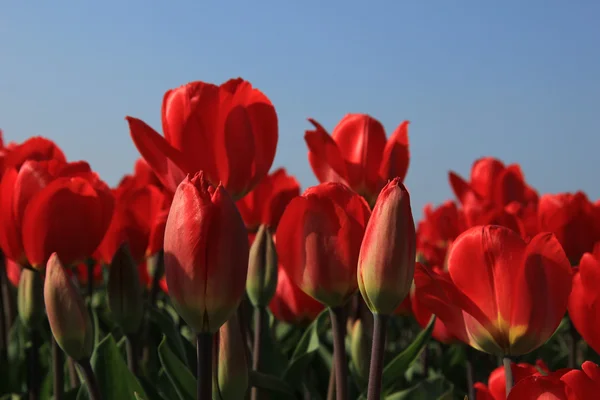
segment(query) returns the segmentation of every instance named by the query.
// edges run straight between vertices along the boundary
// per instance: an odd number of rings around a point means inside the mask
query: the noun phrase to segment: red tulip
[[[165,204],[165,197],[158,187],[151,185],[140,187],[122,185],[115,192],[115,210],[108,230],[98,250],[99,256],[104,263],[109,264],[116,252],[123,243],[127,243],[134,261],[138,264],[144,260],[150,241],[151,231],[159,214],[163,211]]]
[[[564,193],[554,195],[546,194],[542,196],[539,203],[538,213],[539,229],[554,233],[561,244],[569,259],[573,264],[577,263],[585,252],[592,251],[595,242],[600,240],[600,226],[596,217],[596,211],[594,206],[583,192],[578,192],[574,194]]]
[[[344,183],[363,196],[373,205],[379,192],[390,178],[399,177],[401,181],[405,178],[409,164],[408,131],[408,121],[402,122],[388,140],[382,125],[377,119],[365,114],[348,114],[337,125],[330,136],[324,128],[312,118],[308,120],[315,126],[314,130],[306,131],[305,140],[309,149],[308,158],[315,175],[320,182],[339,182]]]
[[[295,178],[287,174],[285,169],[281,168],[268,175],[249,193],[242,199],[237,202],[237,206],[245,222],[247,229],[251,232],[256,232],[261,224],[267,225],[275,231],[282,215],[286,207],[293,198],[300,195],[300,188],[299,184]]]
[[[5,264],[7,275],[9,281],[14,287],[18,287],[21,273],[21,266],[17,263],[7,258],[5,258]]]
[[[447,201],[434,209],[428,203],[423,210],[424,218],[418,223],[417,232],[417,249],[422,254],[429,265],[444,265],[448,248],[454,239],[467,228],[463,211],[457,207],[456,203],[452,201]]]
[[[114,202],[111,192],[107,185],[91,173],[87,178],[79,177],[60,177],[52,181],[44,188],[35,194],[28,202],[23,215],[22,230],[24,250],[30,264],[35,268],[42,268],[52,253],[56,252],[65,266],[72,265],[83,261],[92,256],[106,232],[112,217]]]
[[[549,233],[539,234],[528,243],[512,230],[497,226],[484,226],[472,228],[460,235],[453,244],[448,259],[449,278],[435,274],[419,265],[415,274],[415,282],[424,305],[440,318],[452,334],[466,343],[479,350],[498,355],[519,355],[527,353],[542,345],[554,332],[565,313],[569,294],[571,290],[571,266],[555,236]]]
[[[303,195],[292,200],[284,212],[276,233],[276,247],[280,262],[292,281],[307,294],[329,307],[342,306],[357,291],[357,266],[360,247],[370,212],[364,199],[341,183],[324,183],[306,190]]]
[[[457,174],[451,171],[449,175],[450,184],[456,196],[463,204],[468,196],[473,196],[480,201],[494,204],[500,207],[506,206],[514,201],[523,204],[537,201],[537,193],[526,184],[523,174],[518,164],[513,164],[506,167],[500,160],[490,157],[485,157],[475,161],[472,166],[470,182],[467,182]]]
[[[278,272],[278,280],[275,294],[269,305],[270,310],[277,319],[295,325],[307,325],[315,319],[321,312],[325,308],[322,304],[306,294],[291,281],[284,269],[280,266]]]
[[[357,274],[358,284],[361,294],[371,312],[390,316],[394,311],[409,294],[414,274],[416,255],[416,236],[409,194],[399,178],[394,178],[381,190],[367,225],[360,249]]]
[[[137,148],[164,185],[173,192],[187,174],[202,170],[213,185],[222,184],[234,199],[240,199],[257,185],[268,172],[274,159],[278,136],[278,122],[275,109],[267,97],[248,82],[240,78],[230,80],[219,86],[198,81],[167,91],[163,99],[162,113],[163,137],[142,121],[131,117],[127,117],[132,138]]]
[[[134,168],[134,173],[133,177],[140,186],[152,185],[162,189],[163,186],[160,180],[148,164],[143,158],[139,158],[135,163]]]
[[[421,293],[418,288],[415,287],[411,292],[411,302],[412,312],[418,324],[423,328],[427,326],[433,314],[423,303],[421,299]],[[444,323],[440,318],[436,318],[432,334],[433,338],[442,343],[449,344],[457,341],[458,340],[448,329]],[[445,278],[443,279],[449,279],[449,272],[437,268],[432,268],[432,273],[439,274]]]
[[[595,399],[600,391],[600,367],[589,361],[582,363],[581,370],[571,370],[562,375],[561,380],[566,384],[567,388],[566,392],[569,396],[569,400],[575,399],[580,400]]]
[[[66,163],[66,159],[64,154],[60,148],[52,141],[43,137],[32,137],[20,144],[9,145],[9,147],[4,149],[5,154],[4,156],[2,168],[3,171],[9,168],[14,168],[18,171],[24,163],[29,160],[34,161],[44,161],[55,160],[62,164]]]
[[[568,312],[571,320],[577,330],[588,344],[598,353],[600,353],[600,327],[597,322],[600,321],[600,294],[598,290],[600,286],[600,242],[596,244],[593,253],[585,253],[582,257],[579,263],[579,268],[573,278],[573,286],[569,299]]]
[[[588,399],[588,397],[580,398],[568,395],[566,391],[568,390],[566,386],[557,374],[553,374],[549,376],[533,375],[523,379],[511,389],[509,396],[505,399],[510,400],[581,400]]]
[[[165,228],[164,259],[166,277],[170,296],[177,311],[196,333],[205,332],[216,333],[235,311],[244,293],[248,267],[249,249],[246,230],[242,219],[232,199],[221,185],[214,188],[200,171],[191,178],[186,177],[176,191]]]
[[[487,386],[480,382],[475,383],[476,395],[476,400],[506,400],[506,391],[505,372],[504,367],[501,366],[493,370],[489,377]],[[542,361],[538,361],[537,367],[526,363],[512,363],[511,367],[514,383],[515,384],[530,376],[542,376],[540,370],[547,374],[549,370],[547,366]]]

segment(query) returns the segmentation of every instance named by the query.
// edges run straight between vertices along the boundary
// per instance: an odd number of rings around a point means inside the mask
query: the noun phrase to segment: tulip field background
[[[2,4],[0,12],[0,66],[0,400],[592,400],[600,397],[600,204],[595,161],[600,61],[597,50],[599,5],[592,2],[424,2],[326,3],[260,2],[240,4],[122,2],[111,9],[108,1],[59,7],[55,2]]]

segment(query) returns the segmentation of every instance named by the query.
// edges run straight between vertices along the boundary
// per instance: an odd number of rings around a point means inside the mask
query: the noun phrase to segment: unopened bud
[[[278,261],[271,230],[266,225],[261,225],[250,250],[248,272],[246,287],[249,299],[255,307],[266,307],[274,296],[277,287],[278,271]]]
[[[30,269],[23,269],[20,277],[18,289],[18,299],[17,304],[19,317],[24,326],[28,329],[33,330],[37,330],[41,325],[44,319],[44,299],[43,278],[41,272]]]
[[[351,344],[350,349],[351,361],[355,370],[358,374],[360,378],[364,379],[364,382],[367,382],[369,375],[369,369],[371,354],[371,340],[370,335],[366,331],[364,325],[360,319],[357,319],[354,323],[351,332]]]
[[[217,367],[214,372],[213,383],[213,399],[226,400],[236,400],[245,398],[249,383],[249,367],[244,346],[245,346],[241,332],[237,312],[219,329],[219,342],[217,358]]]
[[[115,321],[123,330],[124,334],[133,334],[139,331],[143,318],[144,309],[142,288],[140,282],[139,273],[131,254],[127,245],[123,244],[116,252],[111,262],[107,287],[108,301],[112,316]]]
[[[91,319],[85,306],[83,299],[71,280],[55,252],[48,259],[44,289],[44,298],[49,322],[52,333],[56,341],[66,354],[77,361],[90,358],[93,350],[93,332]]]

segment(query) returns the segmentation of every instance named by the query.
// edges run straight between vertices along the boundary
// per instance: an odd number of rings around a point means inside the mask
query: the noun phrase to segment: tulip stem
[[[35,330],[30,330],[30,346],[27,352],[28,364],[28,384],[29,400],[38,400],[40,396],[40,378],[39,355],[40,340],[39,333]]]
[[[201,333],[197,335],[197,400],[212,400],[212,367],[213,335],[210,333]]]
[[[468,345],[466,348],[466,374],[468,399],[475,399],[474,384],[473,358],[473,352]]]
[[[94,288],[94,261],[90,259],[86,261],[87,271],[87,293],[90,300],[90,308],[91,306],[92,299]]]
[[[347,400],[348,398],[347,378],[348,374],[348,368],[345,344],[345,337],[346,331],[345,327],[346,323],[343,307],[332,307],[334,308],[329,308],[332,327],[334,350],[334,358],[336,378],[336,400]]]
[[[3,329],[1,336],[3,341],[0,346],[4,345],[2,348],[4,352],[8,353],[8,344],[10,335],[10,331],[14,317],[12,300],[7,273],[6,264],[6,260],[4,254],[0,250],[0,318],[2,318],[0,327]]]
[[[95,375],[92,369],[89,359],[84,359],[77,362],[82,372],[84,381],[88,389],[88,392],[90,396],[90,400],[101,400],[101,396],[97,380]]]
[[[138,357],[136,341],[137,338],[132,335],[126,335],[125,339],[127,359],[128,367],[131,372],[136,376],[138,375],[138,362],[137,355]]]
[[[334,400],[335,398],[335,363],[332,363],[330,373],[328,385],[327,400]]]
[[[568,360],[568,368],[574,369],[579,365],[578,360],[578,343],[580,339],[580,335],[574,326],[572,321],[570,321],[568,336],[569,351]]]
[[[74,360],[70,357],[68,357],[67,365],[69,373],[70,388],[73,389],[79,386],[79,377],[77,373]]]
[[[59,346],[53,335],[51,338],[52,356],[53,387],[54,400],[62,400],[64,392],[64,354],[62,350]]]
[[[379,400],[381,396],[381,388],[382,380],[383,364],[385,349],[386,335],[389,316],[380,314],[374,313],[373,340],[372,344],[370,366],[368,386],[368,400]]]
[[[260,371],[262,340],[262,329],[265,324],[267,316],[265,308],[260,306],[254,308],[254,326],[253,349],[253,363],[252,368],[256,371]],[[256,400],[259,398],[259,390],[256,386],[252,388],[251,399]]]
[[[505,374],[506,390],[506,394],[507,398],[514,384],[514,382],[512,370],[511,366],[512,362],[510,358],[508,357],[504,357],[503,360],[504,370]]]

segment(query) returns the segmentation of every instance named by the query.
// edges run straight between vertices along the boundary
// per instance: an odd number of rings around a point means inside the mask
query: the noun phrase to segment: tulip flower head
[[[399,178],[395,178],[386,185],[380,193],[368,223],[362,243],[358,263],[357,278],[360,291],[367,305],[372,312],[387,315],[391,315],[409,293],[411,288],[414,274],[416,255],[416,240],[415,227],[411,210],[409,194]]]
[[[249,248],[247,234],[244,223],[232,199],[223,186],[212,186],[201,171],[192,177],[186,177],[178,187],[174,197],[165,228],[164,257],[166,278],[170,296],[177,311],[196,333],[215,333],[226,322],[237,307],[244,293],[248,268]]]
[[[448,278],[419,266],[415,274],[415,283],[422,302],[443,321],[450,333],[476,349],[498,355],[523,355],[539,347],[554,333],[566,311],[568,298],[571,291],[571,266],[557,239],[550,233],[537,234],[528,244],[515,231],[499,226],[482,226],[472,228],[460,235],[453,244],[448,259]]]
[[[286,209],[278,226],[276,246],[279,258],[290,279],[307,294],[329,307],[341,306],[355,293],[358,287],[356,271],[361,242],[370,213],[368,206],[363,198],[343,184],[337,183],[324,183],[306,190],[303,195],[292,200]]]

